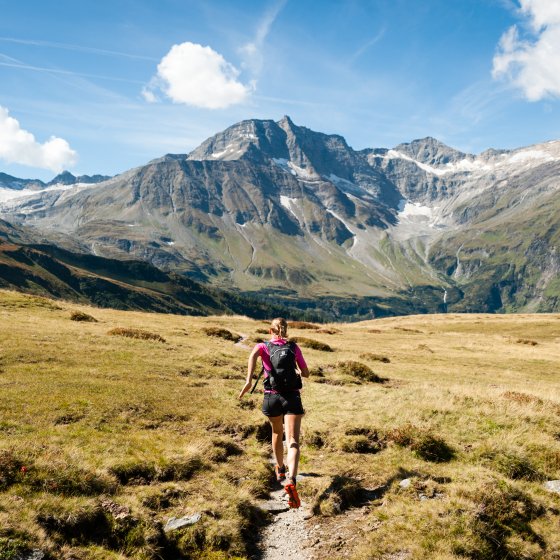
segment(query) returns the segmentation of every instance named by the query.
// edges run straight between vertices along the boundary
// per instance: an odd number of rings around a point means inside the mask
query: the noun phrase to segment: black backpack
[[[285,344],[280,345],[272,344],[268,342],[265,343],[270,355],[270,360],[272,367],[268,377],[265,381],[265,387],[280,392],[284,391],[297,390],[302,388],[302,382],[301,377],[296,370],[295,343],[290,341]]]

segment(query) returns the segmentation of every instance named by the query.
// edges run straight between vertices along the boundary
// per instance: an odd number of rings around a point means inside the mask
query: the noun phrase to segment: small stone
[[[45,553],[42,550],[38,549],[33,549],[30,553],[26,553],[26,554],[22,556],[20,555],[16,556],[16,560],[41,560],[45,557]]]
[[[404,479],[399,482],[399,486],[402,488],[406,488],[410,487],[411,483],[411,479],[409,478],[405,478],[407,479]]]
[[[201,513],[197,513],[190,516],[186,516],[181,518],[177,518],[173,517],[168,520],[164,528],[164,531],[167,532],[181,528],[187,526],[193,525],[201,519]]]
[[[273,514],[277,514],[285,512],[289,510],[289,506],[284,503],[280,502],[272,501],[274,502],[261,502],[259,505],[260,509],[269,513]]]
[[[560,493],[560,480],[552,480],[550,481],[546,481],[544,484],[545,488],[551,492]]]

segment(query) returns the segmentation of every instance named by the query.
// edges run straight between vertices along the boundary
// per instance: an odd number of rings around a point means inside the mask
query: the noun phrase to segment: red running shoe
[[[284,486],[285,490],[289,497],[288,501],[288,505],[292,508],[300,508],[301,502],[296,488],[296,484],[292,482]]]

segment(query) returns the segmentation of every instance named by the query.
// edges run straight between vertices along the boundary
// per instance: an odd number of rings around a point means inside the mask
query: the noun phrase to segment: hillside
[[[242,386],[249,348],[267,325],[239,316],[197,317],[95,308],[0,290],[0,559],[31,557],[50,559],[198,559],[258,558],[259,532],[274,517],[262,511],[271,487],[267,434],[257,395],[239,404],[235,397]],[[403,559],[542,559],[560,556],[560,495],[544,488],[545,481],[560,479],[560,397],[557,373],[559,358],[558,315],[448,315],[389,318],[359,323],[316,326],[296,323],[290,334],[298,338],[313,373],[302,394],[305,406],[300,487],[306,513],[302,558]],[[189,526],[164,531],[170,519],[189,517]],[[230,330],[233,340],[212,336],[209,328]],[[311,349],[308,340],[327,343],[332,351]],[[73,311],[94,317],[95,322],[71,320]],[[240,336],[248,337],[241,345],[233,342]]]
[[[167,274],[144,261],[108,259],[78,252],[71,252],[49,244],[37,244],[31,233],[0,220],[0,286],[42,296],[52,296],[72,301],[119,309],[152,311],[191,315],[205,315],[219,313],[239,313],[258,318],[285,311],[287,307],[264,301],[260,302],[234,293],[206,287],[183,276],[171,273]],[[292,313],[304,317],[304,312],[293,309]]]

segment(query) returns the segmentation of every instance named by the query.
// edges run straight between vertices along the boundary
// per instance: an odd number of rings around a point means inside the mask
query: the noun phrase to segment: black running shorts
[[[304,414],[304,411],[299,391],[292,391],[281,393],[265,393],[262,408],[263,413],[268,417],[272,417],[286,415],[300,415]]]

